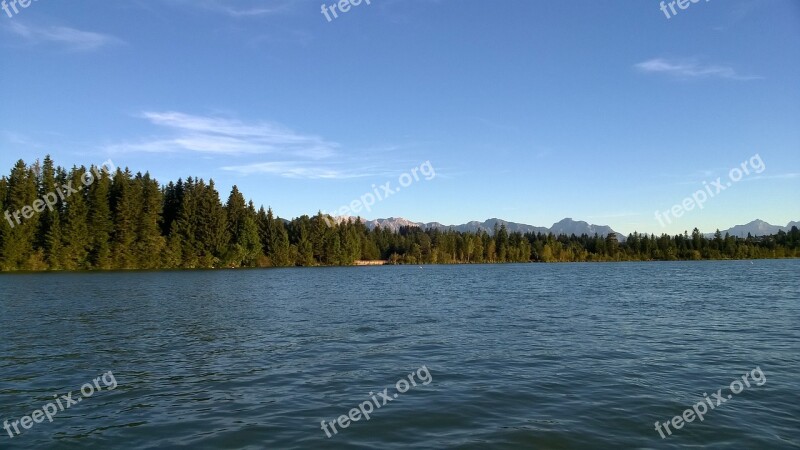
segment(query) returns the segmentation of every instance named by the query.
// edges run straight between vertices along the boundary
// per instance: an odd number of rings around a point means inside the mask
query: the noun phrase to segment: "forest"
[[[800,257],[800,231],[796,228],[770,236],[738,238],[716,232],[712,238],[705,238],[698,229],[674,236],[633,233],[623,240],[615,237],[509,233],[503,225],[492,232],[473,233],[406,227],[396,232],[378,227],[371,231],[358,219],[338,222],[319,214],[286,220],[274,215],[271,209],[257,208],[234,185],[224,203],[212,180],[192,177],[163,185],[149,175],[105,167],[57,167],[49,156],[30,165],[20,159],[8,175],[0,178],[0,209],[5,217],[0,222],[0,271],[238,268],[244,267],[337,266],[364,260],[384,260],[390,264],[425,264],[679,260],[785,258]]]

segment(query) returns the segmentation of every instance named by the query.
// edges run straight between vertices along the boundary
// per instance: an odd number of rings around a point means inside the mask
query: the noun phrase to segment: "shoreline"
[[[463,263],[434,263],[416,264],[375,261],[371,264],[333,265],[291,266],[241,267],[196,268],[126,269],[100,269],[66,270],[16,271],[0,271],[0,278],[4,275],[25,274],[29,275],[40,274],[126,273],[169,272],[192,272],[237,270],[243,271],[287,269],[306,269],[366,267],[401,266],[411,267],[416,266],[423,267],[471,265],[475,266],[484,265],[488,266],[540,264],[544,265],[559,264],[593,264],[616,263],[661,263],[684,262],[733,262],[787,260],[800,260],[800,257],[782,257],[777,258],[727,259],[712,259],[638,260],[590,261],[561,261],[497,262]]]

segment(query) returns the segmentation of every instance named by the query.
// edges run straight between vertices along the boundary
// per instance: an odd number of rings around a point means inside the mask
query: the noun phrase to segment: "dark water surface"
[[[80,398],[80,387],[111,371],[113,375],[96,383],[101,390],[33,426],[12,438],[0,428],[0,448],[198,448],[221,449],[246,448],[476,448],[800,448],[800,260],[708,262],[334,268],[231,271],[0,275],[0,420],[16,421],[71,391]],[[747,387],[720,406],[662,439],[653,424],[666,421],[721,389],[729,393],[729,383],[759,367],[767,382]],[[320,427],[370,399],[370,392],[397,392],[395,382],[414,372],[417,385],[329,439]],[[417,372],[424,365],[431,375],[425,386]]]

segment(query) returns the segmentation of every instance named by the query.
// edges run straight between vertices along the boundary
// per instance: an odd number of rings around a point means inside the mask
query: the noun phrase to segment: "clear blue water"
[[[0,429],[0,448],[148,448],[383,448],[683,448],[800,448],[800,261],[767,261],[399,267],[0,275],[0,420],[16,420],[111,370],[117,389],[104,389],[12,438]],[[758,366],[768,380],[761,387],[754,384],[719,407],[662,439],[653,422],[665,422]],[[433,381],[418,385],[330,438],[322,431],[320,421],[332,421],[386,388],[395,393],[395,382],[425,365]]]

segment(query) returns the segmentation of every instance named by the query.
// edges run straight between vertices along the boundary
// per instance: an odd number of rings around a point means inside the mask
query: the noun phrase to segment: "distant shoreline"
[[[4,219],[0,219],[0,272],[17,272],[200,269],[229,268],[370,266],[392,264],[416,265],[494,263],[760,259],[800,257],[800,230],[796,225],[771,235],[739,237],[718,230],[709,237],[696,228],[678,235],[632,233],[626,236],[593,232],[516,231],[497,221],[492,230],[473,231],[443,230],[410,225],[394,229],[380,226],[368,227],[358,218],[338,222],[320,211],[314,216],[304,215],[287,221],[263,206],[258,209],[234,184],[224,203],[212,180],[189,178],[164,185],[146,173],[137,173],[109,164],[101,166],[62,168],[47,158],[30,166],[20,159],[7,177],[0,177],[0,213],[5,210]]]
[[[538,264],[545,265],[579,264],[628,263],[660,263],[683,262],[734,262],[788,260],[800,260],[800,257],[783,257],[777,258],[727,259],[703,259],[649,260],[565,261],[494,262],[466,263],[425,263],[421,264],[403,263],[392,263],[384,261],[361,261],[363,264],[339,265],[288,266],[243,267],[179,268],[129,269],[104,269],[68,270],[45,270],[33,271],[29,270],[7,271],[0,271],[0,278],[4,275],[25,274],[72,274],[101,273],[105,274],[116,273],[178,272],[194,272],[235,270],[244,271],[288,269],[346,268],[350,267],[415,266],[424,267],[447,266],[460,266],[464,265],[475,266],[485,265],[489,266]]]

